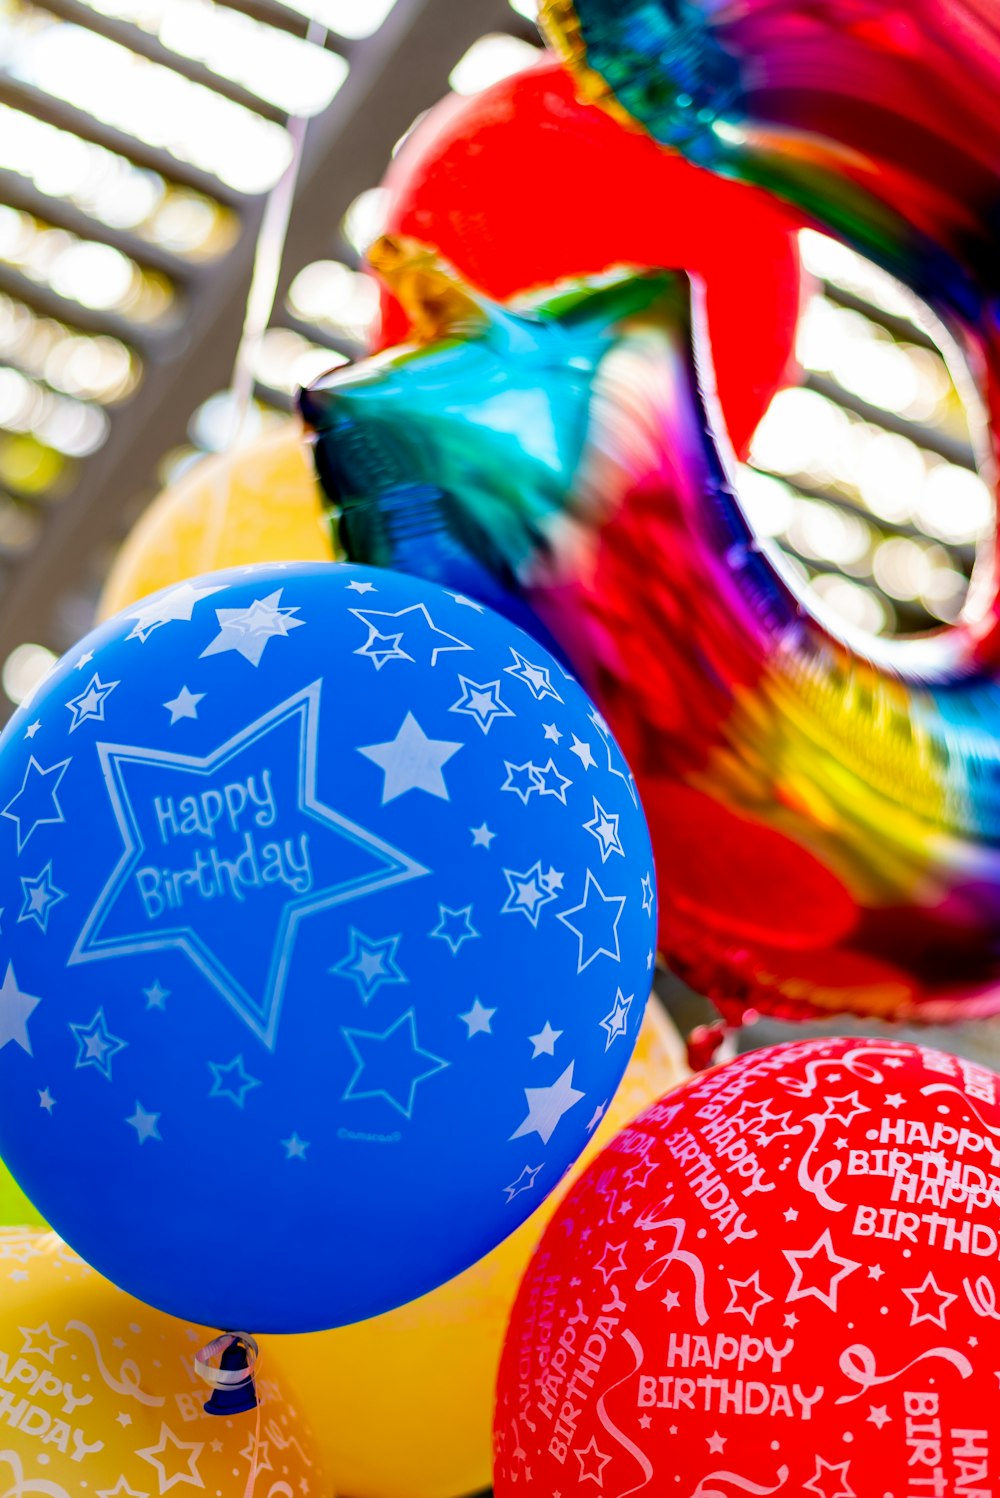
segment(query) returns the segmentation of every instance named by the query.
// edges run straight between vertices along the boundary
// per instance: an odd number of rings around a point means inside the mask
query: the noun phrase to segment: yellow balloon
[[[125,542],[113,566],[99,605],[99,618],[108,618],[148,595],[202,573],[259,562],[333,560],[335,554],[323,513],[323,502],[302,428],[297,421],[287,420],[263,436],[234,451],[204,459],[152,502]]]
[[[330,1498],[333,1487],[319,1460],[308,1426],[267,1367],[267,1348],[263,1347],[257,1388],[261,1400],[259,1434],[255,1412],[230,1417],[207,1415],[202,1407],[210,1392],[193,1371],[193,1355],[217,1334],[164,1315],[124,1294],[89,1268],[52,1233],[0,1227],[0,1441],[0,1493],[7,1498],[134,1498],[204,1491],[206,1497],[242,1498],[256,1459],[255,1498]],[[135,1252],[142,1253],[141,1232],[136,1234]],[[253,1252],[237,1240],[231,1250]]]
[[[43,1228],[47,1225],[11,1176],[1,1160],[0,1163],[0,1226],[25,1226]]]
[[[510,1308],[526,1265],[561,1196],[588,1162],[624,1125],[687,1075],[679,1038],[655,1001],[650,1002],[629,1069],[587,1151],[561,1186],[523,1226],[483,1260],[436,1291],[381,1317],[330,1332],[270,1340],[277,1366],[289,1372],[320,1439],[326,1466],[332,1471],[338,1490],[355,1498],[457,1498],[489,1486],[491,1474],[491,1432],[495,1376]]]

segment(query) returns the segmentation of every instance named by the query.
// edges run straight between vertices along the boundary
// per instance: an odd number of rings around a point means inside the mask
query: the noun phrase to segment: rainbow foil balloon
[[[505,309],[472,293],[415,247],[395,242],[376,247],[375,268],[423,308],[426,340],[325,378],[301,398],[346,550],[353,558],[422,573],[503,607],[568,657],[596,699],[633,766],[654,834],[661,894],[660,945],[667,962],[734,1020],[748,1006],[794,1018],[839,1011],[934,1022],[1000,1011],[1000,635],[991,569],[981,569],[962,620],[936,635],[894,642],[854,638],[827,617],[752,532],[733,487],[731,455],[712,392],[711,357],[697,289],[680,273],[628,272],[557,288]],[[956,332],[988,403],[996,396],[1000,265],[1000,32],[983,5],[751,1],[740,6],[585,0],[551,6],[547,17],[588,91],[699,162],[771,188],[908,283]],[[605,753],[597,729],[580,762]]]

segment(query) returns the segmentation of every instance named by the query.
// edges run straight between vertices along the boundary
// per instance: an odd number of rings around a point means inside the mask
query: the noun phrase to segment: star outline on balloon
[[[52,868],[52,860],[49,860],[36,876],[20,876],[23,896],[22,908],[17,918],[18,924],[32,920],[46,936],[52,909],[67,898],[67,893],[55,884]]]
[[[299,606],[281,605],[282,587],[261,599],[255,598],[252,603],[243,608],[227,608],[215,610],[220,633],[200,652],[200,659],[234,651],[255,668],[259,667],[267,646],[274,638],[286,638],[291,630],[305,626],[307,621],[293,617],[299,610]]]
[[[420,1047],[417,1035],[415,1010],[410,1008],[383,1032],[364,1031],[353,1027],[342,1027],[342,1034],[355,1060],[356,1067],[341,1097],[341,1102],[384,1099],[408,1120],[412,1118],[418,1085],[448,1068],[451,1063]],[[429,1064],[421,1071],[414,1071],[403,1079],[386,1077],[384,1065],[380,1080],[384,1083],[402,1080],[409,1093],[405,1102],[385,1085],[379,1086],[369,1085],[362,1091],[357,1086],[369,1069],[377,1073],[378,1064],[371,1056],[375,1048],[387,1046],[405,1026],[406,1034],[403,1038],[409,1042],[409,1055],[414,1061],[418,1056]],[[370,1043],[367,1056],[363,1054],[362,1041]]]
[[[62,825],[65,821],[65,815],[58,799],[59,787],[72,761],[72,755],[46,769],[32,754],[29,758],[20,788],[2,810],[0,815],[16,825],[17,851],[20,854],[37,828],[48,825]],[[34,789],[42,789],[38,782],[45,782],[44,788],[49,800],[48,815],[37,815],[38,808],[23,815],[13,809],[23,800],[29,802]],[[49,784],[51,776],[56,778]],[[27,832],[23,827],[27,823]]]
[[[600,956],[605,956],[617,963],[621,961],[618,927],[627,901],[627,896],[605,895],[602,887],[592,870],[587,868],[583,893],[579,904],[557,913],[557,919],[578,938],[579,945],[577,975],[581,973]],[[592,891],[596,891],[597,900],[603,909],[608,906],[617,906],[617,912],[612,921],[609,938],[607,932],[600,934],[598,943],[585,959],[584,954],[588,946],[587,931],[574,923],[568,918],[575,915],[585,915],[592,905]],[[614,950],[604,944],[605,938],[614,939]]]
[[[426,604],[419,602],[393,612],[352,608],[348,611],[369,630],[368,639],[353,653],[371,659],[376,671],[380,671],[388,661],[397,659],[415,663],[417,658],[404,647],[404,641],[416,647],[412,640],[407,641],[407,616],[415,616],[409,624],[416,624],[418,619],[423,621],[425,635],[436,637],[447,643],[435,644],[431,641],[429,664],[432,668],[436,667],[440,655],[447,652],[471,651],[473,647],[435,625]],[[396,632],[391,634],[388,625],[385,632],[374,620],[391,621],[398,625]],[[388,645],[388,649],[379,648],[380,642]]]
[[[318,796],[320,681],[313,682],[262,715],[203,757],[138,746],[102,743],[97,745],[113,814],[123,843],[122,853],[92,907],[68,960],[68,965],[143,952],[182,951],[269,1051],[275,1047],[295,939],[300,922],[312,914],[428,874],[431,870],[323,802]],[[297,814],[313,828],[318,825],[375,860],[377,867],[370,873],[313,889],[283,905],[271,943],[271,962],[259,996],[255,998],[189,923],[173,924],[155,932],[131,931],[109,935],[104,931],[123,891],[147,848],[124,782],[129,765],[150,765],[202,777],[213,774],[290,721],[297,729]]]

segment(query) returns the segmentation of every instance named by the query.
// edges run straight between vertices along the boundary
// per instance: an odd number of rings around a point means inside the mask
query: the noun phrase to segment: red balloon
[[[572,77],[557,64],[546,61],[470,97],[451,97],[432,109],[397,154],[384,181],[391,194],[386,232],[415,238],[435,247],[476,287],[499,299],[568,277],[602,272],[612,266],[679,267],[699,273],[707,283],[707,311],[720,401],[734,447],[742,454],[776,390],[790,378],[800,294],[799,259],[790,211],[765,193],[714,176],[661,149],[644,133],[626,128],[600,107],[579,102]],[[405,341],[409,325],[398,303],[385,292],[379,349]]]
[[[1000,1425],[996,1420],[1000,1270],[1000,1079],[980,1067],[905,1042],[836,1038],[796,1043],[750,1054],[669,1094],[617,1137],[582,1177],[549,1226],[524,1280],[512,1315],[497,1388],[495,1488],[498,1498],[583,1498],[587,1495],[710,1498],[781,1494],[788,1498],[986,1498],[997,1490]]]

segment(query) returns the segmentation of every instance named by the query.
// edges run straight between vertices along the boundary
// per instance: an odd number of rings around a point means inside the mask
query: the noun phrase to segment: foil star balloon
[[[921,641],[856,640],[830,621],[754,535],[732,484],[730,455],[712,396],[710,352],[697,296],[682,275],[624,271],[502,308],[465,288],[417,247],[390,241],[374,254],[401,294],[422,300],[428,340],[329,375],[301,395],[302,410],[316,433],[316,459],[349,556],[443,580],[491,601],[571,660],[627,751],[649,816],[660,872],[660,946],[669,964],[734,1019],[748,1006],[796,1018],[829,1011],[942,1020],[1000,1009],[1000,827],[993,793],[1000,708],[997,673],[973,626]]]

